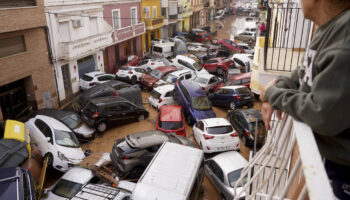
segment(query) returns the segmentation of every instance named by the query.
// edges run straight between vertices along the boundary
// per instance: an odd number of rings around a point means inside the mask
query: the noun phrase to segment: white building
[[[179,14],[182,13],[182,0],[161,0],[162,15],[164,18],[164,25],[161,29],[161,35],[162,39],[167,39],[171,37],[176,33],[179,32],[179,17],[182,18]]]
[[[45,0],[45,8],[46,16],[49,32],[50,44],[52,51],[53,63],[57,84],[59,100],[65,102],[70,100],[79,90],[79,79],[84,73],[97,70],[104,71],[104,57],[103,50],[109,45],[113,43],[112,38],[112,30],[111,26],[107,25],[103,19],[103,11],[102,4],[103,0],[64,0]]]

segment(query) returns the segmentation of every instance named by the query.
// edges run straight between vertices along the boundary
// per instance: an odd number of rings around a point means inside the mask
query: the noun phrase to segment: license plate
[[[244,97],[244,99],[250,99],[250,97]]]
[[[121,77],[125,77],[125,75],[123,74],[118,75]]]

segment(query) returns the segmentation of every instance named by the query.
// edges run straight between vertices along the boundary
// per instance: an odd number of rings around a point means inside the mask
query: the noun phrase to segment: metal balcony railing
[[[20,7],[35,6],[36,4],[36,0],[1,0],[0,3],[0,8],[18,7]]]
[[[305,199],[316,200],[328,200],[333,199],[333,195],[314,137],[312,130],[305,124],[297,121],[284,113],[282,120],[272,121],[272,129],[269,133],[267,141],[260,151],[253,157],[251,156],[248,166],[242,170],[241,176],[235,185],[235,199],[239,199],[242,193],[246,193],[246,200],[255,199],[255,200],[274,199],[296,199],[301,200]],[[243,185],[242,190],[239,190],[239,185]]]
[[[300,64],[303,53],[308,45],[311,29],[312,31],[312,22],[304,18],[303,13],[299,5],[295,3],[273,4],[270,3],[267,9],[267,18],[264,51],[264,70],[285,71],[290,72]]]

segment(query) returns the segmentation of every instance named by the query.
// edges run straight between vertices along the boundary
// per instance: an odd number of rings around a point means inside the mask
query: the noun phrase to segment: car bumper
[[[115,151],[113,147],[112,153],[111,151],[110,156],[110,158],[113,165],[117,168],[118,174],[120,176],[124,176],[126,173],[125,167],[116,160],[120,159],[117,154],[113,151]]]
[[[202,146],[204,154],[205,153],[209,153],[220,152],[234,150],[239,150],[240,148],[239,138],[237,137],[237,138],[230,142],[220,143],[216,143],[206,142],[202,141]]]
[[[128,82],[132,80],[130,78],[126,76],[124,77],[120,76],[116,76],[117,81],[118,80],[124,81],[128,81]]]
[[[71,168],[79,164],[82,160],[76,160],[64,161],[57,157],[54,157],[53,165],[53,169],[54,168],[59,171],[64,172],[65,172]]]

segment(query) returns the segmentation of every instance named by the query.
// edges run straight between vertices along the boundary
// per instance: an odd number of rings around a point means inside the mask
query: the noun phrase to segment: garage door
[[[79,77],[81,77],[86,73],[90,72],[95,71],[95,63],[92,55],[90,56],[88,56],[78,60],[77,62],[78,62]]]

